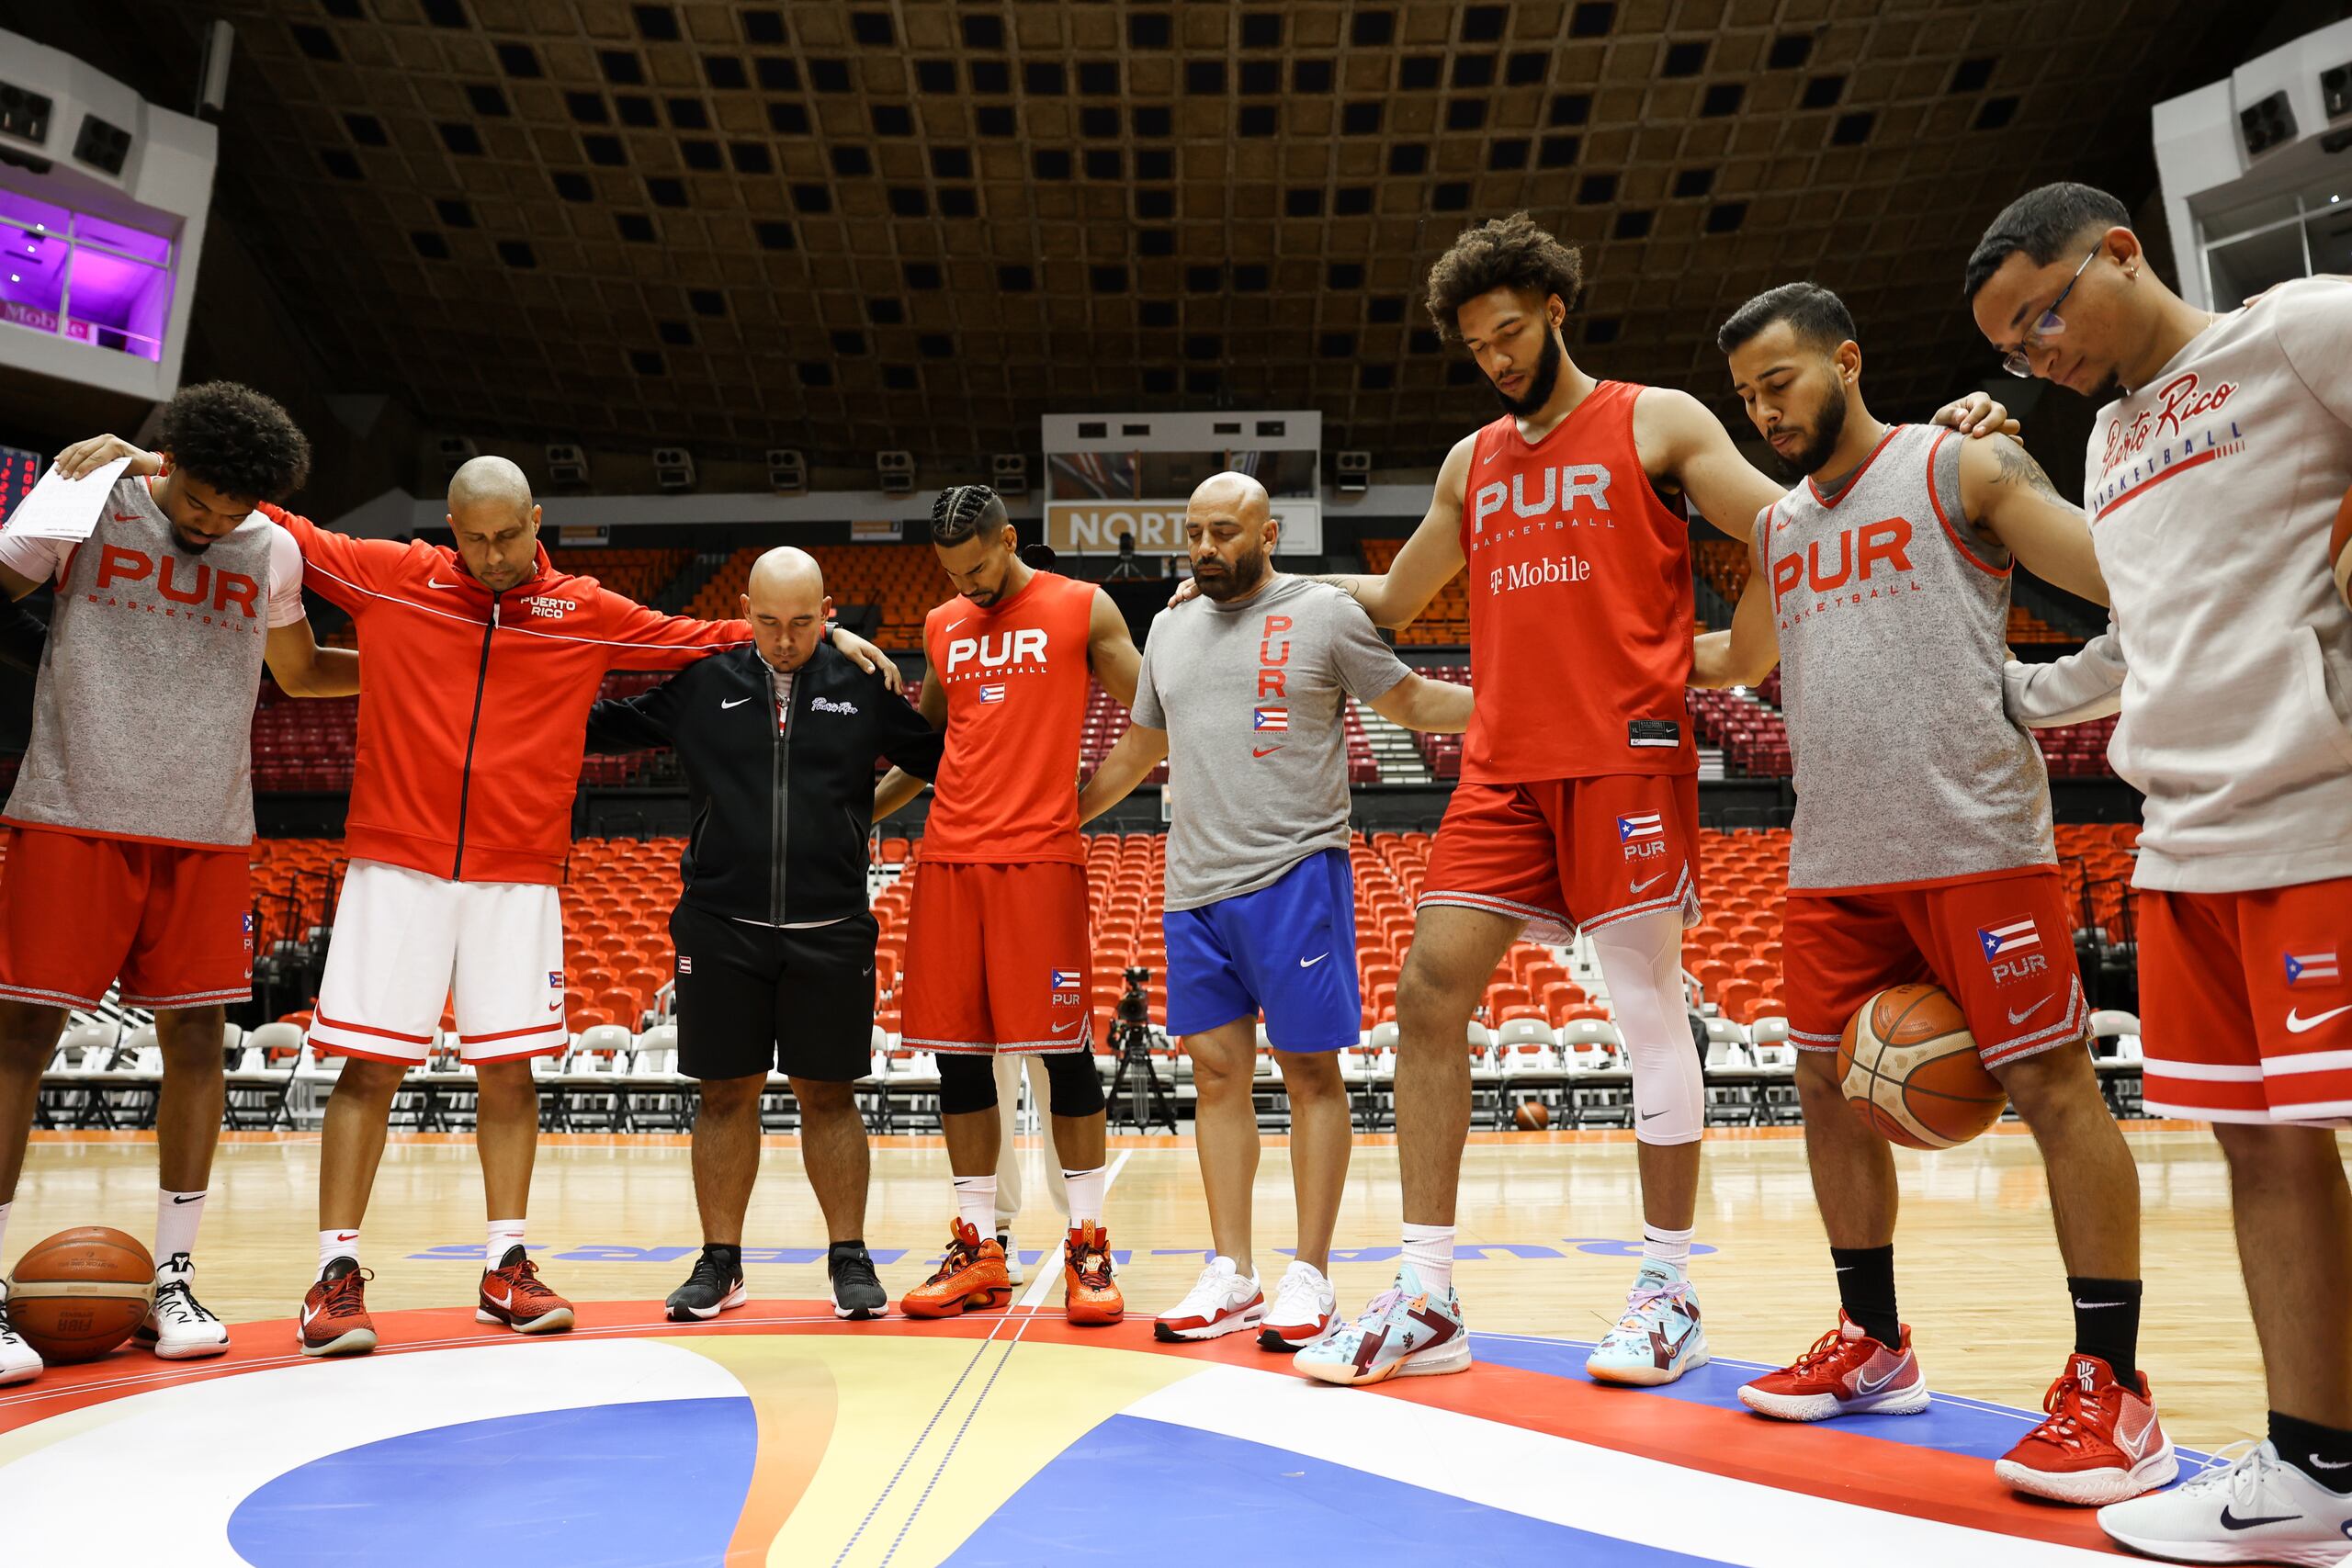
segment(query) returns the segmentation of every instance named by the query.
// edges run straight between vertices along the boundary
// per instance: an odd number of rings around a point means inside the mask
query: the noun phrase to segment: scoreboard
[[[0,523],[4,523],[31,490],[49,464],[43,454],[0,446]]]

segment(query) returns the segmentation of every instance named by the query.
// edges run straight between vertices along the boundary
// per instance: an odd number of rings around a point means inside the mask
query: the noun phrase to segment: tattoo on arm
[[[2010,484],[2035,491],[2063,503],[2064,500],[2041,467],[2022,446],[2012,440],[1999,443],[1996,454],[1999,468],[1994,482],[2001,484]]]

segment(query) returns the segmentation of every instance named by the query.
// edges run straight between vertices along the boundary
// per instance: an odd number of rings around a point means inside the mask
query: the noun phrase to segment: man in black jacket
[[[693,1133],[693,1172],[706,1244],[687,1281],[667,1298],[673,1321],[707,1320],[745,1300],[740,1246],[760,1149],[759,1103],[772,1065],[787,1074],[802,1111],[802,1158],[829,1230],[828,1272],[837,1317],[881,1317],[888,1304],[862,1239],[869,1155],[853,1085],[869,1070],[877,927],[867,908],[867,842],[877,758],[927,778],[936,773],[944,739],[913,707],[824,641],[831,607],[816,560],[800,549],[780,547],[756,561],[741,610],[754,628],[754,644],[708,658],[639,697],[597,702],[590,717],[590,749],[598,752],[673,745],[686,772],[693,827],[681,866],[684,892],[670,921],[675,953],[681,1071],[700,1080],[701,1106]]]

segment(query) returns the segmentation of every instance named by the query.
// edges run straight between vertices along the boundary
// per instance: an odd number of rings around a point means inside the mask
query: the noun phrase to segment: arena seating
[[[557,569],[571,574],[595,578],[604,587],[640,603],[650,604],[693,558],[693,550],[682,548],[551,548],[548,553]]]
[[[902,650],[921,649],[923,622],[929,609],[952,597],[954,592],[938,563],[934,550],[927,545],[817,545],[807,547],[821,567],[827,592],[839,604],[865,604],[876,606],[882,619],[873,640],[885,648]],[[738,615],[752,567],[763,547],[739,548],[698,591],[684,613],[703,618],[731,618]]]

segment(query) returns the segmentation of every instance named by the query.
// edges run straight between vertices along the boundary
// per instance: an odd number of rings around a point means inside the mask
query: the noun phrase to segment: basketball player
[[[36,682],[29,747],[5,810],[6,874],[0,874],[0,1235],[5,1233],[45,1067],[72,1009],[93,1010],[119,977],[124,1006],[152,1009],[164,1071],[155,1116],[159,1178],[153,1306],[136,1337],[166,1359],[216,1356],[229,1348],[228,1331],[193,1295],[192,1256],[222,1115],[225,1004],[250,999],[252,956],[250,726],[264,664],[288,696],[345,695],[358,689],[356,655],[318,648],[301,604],[301,559],[291,537],[254,509],[303,485],[311,455],[306,439],[277,403],[239,384],[214,381],[185,389],[162,410],[160,444],[170,471],[118,479],[81,544],[0,532],[0,585],[13,601],[54,581],[57,605]],[[37,1376],[42,1360],[8,1325],[0,1284],[0,1385]]]
[[[326,1111],[321,1151],[320,1273],[302,1303],[297,1334],[305,1355],[363,1353],[377,1343],[357,1254],[360,1224],[382,1151],[390,1103],[406,1072],[427,1059],[446,1002],[454,996],[460,1056],[476,1070],[477,1136],[490,1223],[476,1314],[527,1333],[568,1328],[572,1307],[540,1280],[524,1246],[524,1222],[539,1114],[529,1059],[567,1048],[559,897],[588,710],[611,669],[674,669],[750,637],[746,624],[668,617],[552,566],[538,542],[540,513],[519,468],[489,456],[463,465],[450,481],[447,513],[457,547],[349,537],[265,504],[301,547],[309,586],[352,615],[367,658],[346,841],[350,857],[310,1040],[313,1049],[346,1058]],[[59,461],[68,472],[129,455],[131,473],[154,471],[155,457],[108,435],[81,444]]]
[[[1465,231],[1430,271],[1427,306],[1441,335],[1465,344],[1504,403],[1504,415],[1457,443],[1442,467],[1429,512],[1384,575],[1334,577],[1384,627],[1408,625],[1453,574],[1467,568],[1476,700],[1458,784],[1441,826],[1397,997],[1400,1040],[1396,1089],[1406,1239],[1396,1280],[1354,1325],[1298,1353],[1302,1372],[1342,1384],[1466,1369],[1471,1358],[1452,1279],[1457,1179],[1472,1100],[1464,1032],[1496,966],[1521,934],[1564,942],[1579,928],[1592,939],[1632,1065],[1645,1223],[1644,1258],[1623,1314],[1587,1363],[1593,1377],[1625,1383],[1667,1383],[1709,1358],[1687,1266],[1696,1199],[1704,1084],[1686,1021],[1679,933],[1696,911],[1697,759],[1686,711],[1693,592],[1686,507],[1737,538],[1780,490],[1741,458],[1719,422],[1682,391],[1594,379],[1566,355],[1564,327],[1582,285],[1580,256],[1519,213]]]
[[[1199,1095],[1194,1122],[1215,1251],[1190,1292],[1154,1325],[1160,1341],[1204,1340],[1258,1328],[1261,1348],[1295,1351],[1323,1335],[1336,1308],[1328,1259],[1351,1148],[1351,1109],[1336,1053],[1358,1043],[1361,1017],[1349,836],[1345,717],[1351,697],[1408,728],[1456,734],[1468,726],[1473,700],[1467,688],[1412,674],[1354,604],[1329,586],[1271,569],[1278,531],[1264,487],[1246,474],[1214,475],[1193,492],[1184,526],[1199,596],[1161,613],[1146,641],[1133,723],[1080,793],[1080,819],[1089,821],[1126,795],[1170,752],[1174,802],[1165,886],[1170,1033],[1185,1037]],[[1291,1147],[1298,1226],[1295,1250],[1269,1310],[1251,1257],[1251,1193],[1260,1151],[1252,1093],[1261,1012],[1292,1110]]]
[[[1046,1072],[1055,1145],[1062,1164],[1070,1224],[1064,1249],[1065,1312],[1073,1325],[1114,1324],[1125,1314],[1103,1224],[1105,1102],[1092,1052],[1089,899],[1074,783],[1091,673],[1123,706],[1134,701],[1138,657],[1123,618],[1102,589],[1024,563],[1001,501],[986,486],[947,488],[933,503],[932,540],[958,596],[929,612],[921,711],[947,735],[910,912],[902,1024],[904,1044],[936,1053],[957,1217],[940,1269],[901,1301],[908,1315],[935,1318],[1010,1301],[1010,1280],[993,1228],[1001,1139],[993,1055],[1039,1054]],[[876,788],[876,820],[918,794],[922,782],[895,768]]]
[[[2248,305],[2216,315],[2189,306],[2162,281],[2122,203],[2102,190],[2060,183],[2029,192],[1996,217],[1968,262],[1964,288],[1977,324],[2009,369],[2106,400],[2087,443],[2085,506],[2113,607],[2114,645],[2012,683],[2018,710],[2033,722],[2113,693],[2120,649],[2121,715],[2109,749],[2116,773],[2146,793],[2135,883],[2147,1108],[2211,1122],[2230,1171],[2238,1249],[2268,1385],[2267,1439],[2175,1490],[2102,1509],[2100,1525],[2124,1546],[2178,1561],[2332,1562],[2352,1536],[2352,1204],[2334,1129],[2352,1114],[2352,617],[2333,587],[2325,544],[2352,475],[2352,280],[2312,278],[2282,283]]]
[[[1779,663],[1796,776],[1782,961],[1809,1159],[1841,1298],[1840,1323],[1792,1365],[1742,1386],[1740,1399],[1762,1414],[1794,1420],[1927,1410],[1930,1393],[1897,1313],[1892,1255],[1898,1191],[1892,1150],[1847,1107],[1835,1057],[1846,1021],[1883,987],[1933,978],[1958,1000],[1979,1054],[2040,1144],[2075,1320],[2075,1351],[2044,1399],[2049,1417],[1996,1464],[1999,1477],[2027,1493],[2085,1506],[2117,1502],[2171,1481],[2177,1465],[2135,1357],[2140,1298],[2138,1176],[2092,1068],[2066,895],[2057,870],[2047,779],[2037,747],[2001,710],[2003,650],[2015,565],[2086,599],[2106,598],[2086,525],[2007,435],[1972,440],[1934,425],[1882,425],[1864,402],[1854,321],[1835,293],[1808,282],[1761,293],[1729,317],[1717,335],[1749,420],[1800,483],[1756,519],[1749,573],[1731,629],[1697,639],[1694,685],[1756,685]]]
[[[764,552],[753,565],[740,604],[755,641],[715,655],[638,697],[599,701],[589,715],[589,744],[599,750],[673,746],[684,768],[695,829],[681,867],[684,886],[673,915],[680,1070],[700,1082],[691,1161],[704,1243],[688,1278],[665,1303],[672,1321],[705,1321],[744,1303],[741,1233],[760,1160],[760,1103],[773,1069],[786,1072],[800,1111],[802,1160],[828,1230],[827,1277],[836,1317],[864,1321],[884,1316],[888,1302],[863,1238],[870,1156],[854,1087],[870,1070],[876,925],[867,908],[867,834],[876,762],[885,756],[924,777],[936,771],[941,738],[900,696],[822,641],[831,605],[816,559],[787,546]]]

